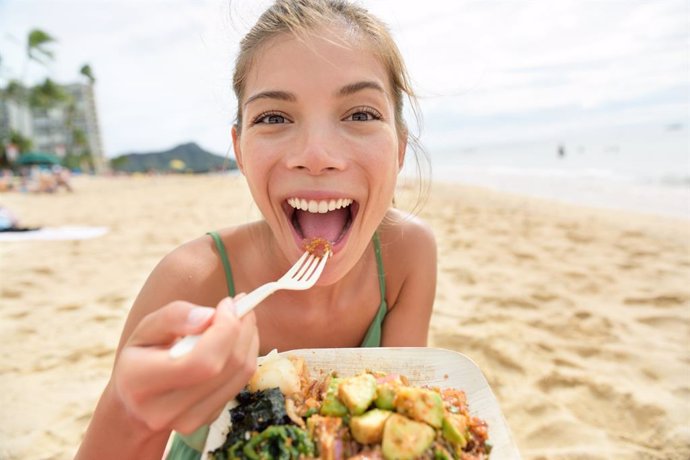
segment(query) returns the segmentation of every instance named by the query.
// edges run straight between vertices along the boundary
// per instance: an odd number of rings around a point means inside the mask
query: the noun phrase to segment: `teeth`
[[[287,199],[288,204],[294,208],[312,213],[324,213],[346,207],[352,204],[353,200],[348,198],[343,198],[327,200],[309,200],[297,198],[296,197]]]

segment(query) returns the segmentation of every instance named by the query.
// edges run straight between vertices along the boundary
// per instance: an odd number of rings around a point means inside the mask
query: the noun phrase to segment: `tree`
[[[7,146],[8,145],[14,145],[20,153],[26,153],[32,149],[32,141],[17,131],[11,130],[7,139],[7,145],[6,146],[4,142],[0,142],[0,166],[5,167],[10,166],[10,163],[7,152]]]
[[[8,83],[5,89],[1,91],[2,97],[8,100],[10,100],[19,104],[26,104],[28,101],[28,93],[26,88],[19,80],[12,79]]]
[[[55,38],[40,29],[34,29],[29,32],[27,42],[27,48],[26,50],[28,59],[33,60],[44,65],[47,63],[42,59],[51,60],[54,58],[54,52],[46,48],[46,45],[56,42]]]
[[[118,157],[110,159],[110,163],[111,167],[114,171],[123,170],[127,164],[129,160],[130,159],[126,156],[123,155]]]
[[[51,79],[47,78],[44,82],[31,88],[29,92],[29,105],[33,108],[47,110],[61,104],[67,104],[71,99],[68,93],[66,93],[62,87],[51,80]]]
[[[89,64],[84,64],[81,68],[80,70],[80,74],[86,77],[89,83],[89,84],[93,85],[94,84],[96,80],[93,74],[92,68]]]

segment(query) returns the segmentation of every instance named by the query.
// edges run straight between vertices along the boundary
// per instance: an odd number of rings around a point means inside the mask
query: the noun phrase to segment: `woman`
[[[241,390],[255,370],[257,356],[273,349],[372,346],[425,346],[436,284],[436,246],[431,230],[423,222],[391,207],[397,178],[403,164],[409,135],[403,116],[403,95],[414,99],[400,53],[385,26],[365,10],[346,2],[322,0],[280,0],[270,7],[242,41],[233,82],[238,102],[237,122],[231,131],[236,159],[264,219],[224,229],[181,246],[164,258],[149,277],[136,300],[125,325],[110,381],[97,407],[77,458],[161,458],[171,430],[189,434],[215,419],[224,404]],[[316,286],[306,291],[280,291],[263,301],[253,312],[240,319],[233,314],[235,292],[247,292],[284,274],[303,252],[304,240],[313,237],[328,238],[334,252]],[[201,339],[191,353],[174,361],[167,350],[180,336],[201,333]],[[198,458],[199,439],[176,437],[169,458]]]

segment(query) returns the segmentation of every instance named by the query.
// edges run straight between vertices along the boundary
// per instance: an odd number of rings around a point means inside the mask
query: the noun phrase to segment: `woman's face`
[[[241,103],[243,112],[241,134],[233,129],[233,142],[238,163],[248,182],[252,195],[273,232],[280,249],[289,260],[295,260],[304,250],[304,241],[314,237],[324,238],[331,242],[334,253],[319,284],[330,284],[347,273],[361,257],[392,201],[397,175],[402,164],[405,144],[396,133],[393,102],[386,69],[367,47],[344,47],[332,31],[299,40],[289,33],[274,37],[259,51],[247,76],[244,99]]]

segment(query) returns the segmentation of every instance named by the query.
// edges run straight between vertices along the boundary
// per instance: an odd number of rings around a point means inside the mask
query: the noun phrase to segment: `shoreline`
[[[455,179],[436,179],[433,183],[483,188],[489,191],[494,191],[511,195],[518,195],[536,199],[552,201],[562,204],[615,212],[635,213],[666,218],[674,218],[690,221],[690,186],[683,184],[664,185],[657,183],[596,177],[574,179],[540,175],[483,174],[475,177],[462,176]]]
[[[438,285],[428,345],[463,352],[479,365],[494,391],[524,459],[558,458],[683,459],[690,457],[690,383],[686,382],[690,366],[687,338],[690,333],[690,240],[690,221],[591,208],[435,180],[428,200],[417,214],[435,229],[438,247]],[[99,238],[70,241],[0,242],[0,263],[3,273],[0,289],[5,319],[0,326],[6,344],[0,357],[0,403],[6,412],[0,424],[0,459],[72,458],[109,374],[119,335],[131,303],[148,274],[167,251],[209,230],[259,217],[242,177],[238,175],[74,178],[74,192],[49,195],[0,194],[0,204],[11,209],[26,226],[106,226],[110,231]],[[416,190],[404,181],[397,197],[402,204],[414,202]]]

